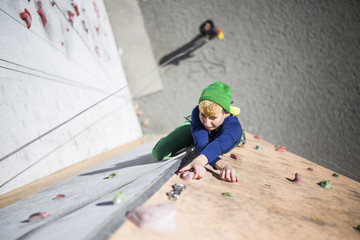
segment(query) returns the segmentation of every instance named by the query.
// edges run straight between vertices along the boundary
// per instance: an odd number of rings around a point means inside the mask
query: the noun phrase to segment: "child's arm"
[[[226,181],[226,180],[230,182],[239,182],[239,178],[237,174],[236,173],[235,169],[233,168],[223,160],[221,159],[216,162],[215,167],[218,170],[220,170],[220,177],[221,179]]]

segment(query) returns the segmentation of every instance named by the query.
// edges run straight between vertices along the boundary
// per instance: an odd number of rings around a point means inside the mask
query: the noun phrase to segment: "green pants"
[[[160,139],[153,149],[152,152],[153,157],[157,160],[162,160],[170,157],[183,148],[191,146],[194,143],[193,138],[191,132],[191,122],[187,120],[164,138]]]

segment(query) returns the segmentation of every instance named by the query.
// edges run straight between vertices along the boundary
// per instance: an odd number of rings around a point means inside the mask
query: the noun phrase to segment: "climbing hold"
[[[88,30],[85,20],[82,20],[82,24],[84,29],[88,34]]]
[[[69,16],[68,20],[73,27],[73,21],[75,14],[74,16],[74,12],[73,14],[72,12],[68,10],[68,16]]]
[[[232,153],[230,156],[232,158],[236,160],[241,161],[242,160],[240,156]]]
[[[24,12],[21,12],[20,15],[21,19],[24,20],[27,26],[27,28],[30,28],[31,27],[32,19],[31,15],[27,9],[25,7]]]
[[[64,194],[58,194],[57,196],[53,198],[53,200],[61,198],[65,198],[67,196]]]
[[[72,0],[71,3],[71,4],[74,8],[76,15],[79,16],[80,14],[78,9],[78,5]]]
[[[300,181],[301,183],[302,177],[298,172],[297,174],[296,172],[295,177],[296,178],[292,179],[287,178],[288,180],[294,182],[294,183],[298,183],[299,185]]]
[[[180,178],[186,181],[188,181],[192,180],[195,174],[195,172],[191,171],[186,171],[182,173],[180,177],[182,177]]]
[[[130,221],[138,227],[142,229],[149,230],[154,230],[163,233],[168,230],[174,230],[176,226],[175,218],[176,214],[176,208],[174,204],[170,202],[166,202],[154,205],[142,206],[136,208],[127,215],[128,220]]]
[[[261,140],[263,138],[259,135],[255,135],[254,138]]]
[[[312,171],[314,171],[314,169],[310,167],[308,168],[307,169],[307,170]]]
[[[360,231],[360,225],[358,225],[355,229],[359,231]]]
[[[62,40],[61,45],[64,46],[64,42]]]
[[[236,197],[232,194],[233,193],[228,192],[224,192],[220,194],[226,198],[233,199]]]
[[[142,124],[142,126],[146,126],[145,127],[149,125],[150,120],[148,118],[144,118],[146,119],[143,119]]]
[[[119,174],[119,172],[115,172],[111,173],[108,177],[109,178],[114,178],[118,176]]]
[[[113,204],[116,205],[114,204],[119,204],[125,201],[126,200],[125,195],[123,192],[118,192],[114,195],[113,200]]]
[[[284,146],[277,146],[276,149],[276,151],[283,152],[287,152],[286,147]]]
[[[37,6],[38,11],[37,9],[37,11],[42,21],[43,26],[44,28],[47,22],[47,19],[45,13],[45,12],[42,7],[42,2],[40,1],[38,1],[36,2]]]
[[[256,148],[257,150],[262,151],[265,149],[261,146],[257,145]]]
[[[100,16],[100,12],[98,7],[95,2],[94,0],[93,3],[94,9],[98,17]]]
[[[45,212],[38,212],[36,213],[35,213],[29,216],[28,221],[28,222],[32,222],[40,219],[46,218],[51,216],[52,215]]]
[[[52,0],[51,1],[51,5],[54,6],[55,4],[56,3]]]
[[[333,173],[332,176],[338,178],[340,177],[337,173]]]
[[[238,147],[244,147],[244,146],[246,142],[246,134],[244,130],[242,131],[242,135],[239,145],[238,143]]]
[[[322,181],[321,181],[317,184],[320,186],[327,189],[333,189],[333,187],[331,185],[331,180],[324,180]]]
[[[99,48],[98,46],[95,46],[95,51],[98,56],[99,57],[100,57]]]

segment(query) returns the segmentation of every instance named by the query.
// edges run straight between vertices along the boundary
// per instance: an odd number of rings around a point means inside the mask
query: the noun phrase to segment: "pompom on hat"
[[[202,93],[199,99],[199,103],[204,100],[209,100],[214,102],[218,104],[222,107],[228,112],[230,113],[230,106],[232,102],[232,88],[228,85],[220,81],[217,81],[203,89]]]

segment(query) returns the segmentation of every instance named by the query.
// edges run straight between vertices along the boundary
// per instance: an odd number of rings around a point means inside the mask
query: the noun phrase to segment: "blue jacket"
[[[206,129],[201,122],[199,116],[199,107],[197,106],[192,110],[191,123],[191,132],[193,137],[196,150],[199,155],[204,154],[208,159],[208,163],[214,168],[217,161],[220,160],[219,155],[229,152],[231,150],[240,143],[242,135],[242,128],[240,123],[237,117],[232,115],[225,118],[223,123],[219,126],[218,130],[214,133]]]

